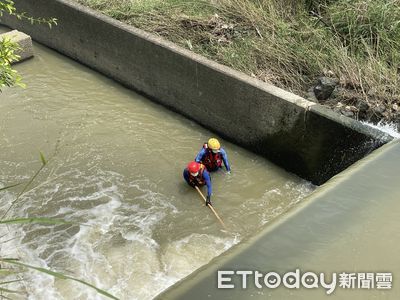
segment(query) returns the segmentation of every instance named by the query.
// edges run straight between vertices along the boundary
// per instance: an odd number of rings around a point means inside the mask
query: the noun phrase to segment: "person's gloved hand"
[[[211,205],[212,205],[211,201],[211,197],[209,196],[207,196],[206,206]]]

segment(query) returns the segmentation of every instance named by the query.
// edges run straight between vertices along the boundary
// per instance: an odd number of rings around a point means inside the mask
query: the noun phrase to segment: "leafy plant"
[[[25,87],[21,80],[21,77],[16,70],[11,67],[11,64],[19,59],[19,57],[16,53],[17,50],[19,50],[19,46],[8,38],[2,38],[0,41],[0,93],[4,87],[10,87],[16,85],[21,87]],[[29,15],[25,12],[20,12],[16,9],[14,1],[10,0],[0,0],[0,18],[6,13],[15,17],[21,20],[26,20],[32,24],[47,24],[50,28],[54,25],[57,25],[57,18],[40,18],[42,17],[35,18]]]
[[[10,86],[17,85],[23,87],[25,86],[21,81],[21,77],[16,70],[12,69],[11,64],[19,59],[19,55],[15,54],[19,47],[17,44],[11,41],[11,39],[5,37],[0,40],[0,93],[2,88],[6,86]]]

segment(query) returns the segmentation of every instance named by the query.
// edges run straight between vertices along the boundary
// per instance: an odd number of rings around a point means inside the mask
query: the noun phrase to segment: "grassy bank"
[[[91,0],[77,0],[81,3],[98,10],[114,18],[161,36],[191,50],[221,63],[305,97],[310,98],[309,90],[314,86],[317,79],[322,76],[333,78],[339,83],[330,99],[320,102],[344,114],[359,119],[374,121],[384,120],[400,123],[400,88],[399,83],[400,61],[400,0],[388,1],[382,0],[233,0]]]

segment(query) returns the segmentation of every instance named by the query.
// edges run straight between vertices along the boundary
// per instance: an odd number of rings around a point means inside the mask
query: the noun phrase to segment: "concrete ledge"
[[[381,228],[395,233],[398,226],[391,226],[387,224],[397,224],[397,207],[399,191],[398,178],[398,171],[400,167],[400,141],[394,141],[349,168],[339,176],[332,179],[289,211],[273,220],[262,231],[239,243],[158,295],[155,299],[160,300],[171,299],[175,300],[186,299],[196,300],[209,299],[227,300],[248,299],[382,299],[398,299],[400,287],[396,286],[386,294],[384,298],[380,295],[360,294],[356,290],[352,291],[351,297],[338,295],[338,291],[327,297],[326,293],[312,294],[308,289],[269,289],[264,286],[260,289],[254,286],[254,276],[249,275],[247,288],[243,289],[239,280],[232,275],[232,283],[236,285],[236,289],[217,289],[217,270],[256,270],[264,273],[273,271],[281,274],[298,268],[303,271],[322,271],[329,274],[343,270],[357,271],[367,269],[389,270],[397,277],[400,272],[399,264],[396,264],[392,256],[397,251],[387,246],[387,233],[374,236],[365,232],[381,232]],[[373,237],[373,242],[365,239]],[[373,262],[367,260],[373,257]],[[347,238],[339,238],[347,235]],[[400,245],[396,244],[398,250]]]
[[[32,41],[31,37],[28,35],[22,32],[16,30],[12,30],[12,31],[1,34],[0,35],[0,39],[4,38],[5,37],[9,38],[11,41],[17,43],[20,47],[20,49],[15,52],[16,54],[20,56],[20,59],[14,63],[23,61],[34,56]]]
[[[35,17],[56,17],[59,25],[50,29],[46,26],[35,25],[4,15],[1,20],[4,24],[27,32],[36,40],[110,77],[183,115],[188,117],[229,140],[260,154],[288,170],[317,184],[321,184],[365,155],[391,139],[380,131],[364,126],[358,122],[338,115],[300,97],[201,57],[153,35],[105,16],[69,0],[19,0],[16,4],[17,8]]]

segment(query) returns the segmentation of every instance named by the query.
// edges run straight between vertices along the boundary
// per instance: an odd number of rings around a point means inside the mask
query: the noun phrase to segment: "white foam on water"
[[[87,241],[88,232],[79,233],[78,241],[71,251],[74,257],[78,260],[79,274],[93,282],[104,287],[110,292],[122,299],[151,299],[168,287],[201,266],[207,263],[214,257],[227,250],[239,241],[238,237],[223,238],[206,234],[193,234],[169,244],[162,249],[154,247],[154,243],[143,242],[138,238],[130,239],[124,243],[111,245],[98,252],[88,249],[83,252],[83,248],[93,245],[93,241]],[[101,299],[96,293],[82,287],[73,282],[63,282],[58,285],[59,292],[68,300],[69,295],[83,299]]]
[[[367,125],[376,129],[378,129],[384,132],[397,139],[399,139],[400,137],[400,133],[397,129],[397,125],[394,123],[388,123],[381,121],[376,124],[371,123],[367,122],[361,122],[366,125]]]
[[[316,187],[310,183],[304,180],[299,183],[290,182],[286,182],[282,189],[277,188],[266,190],[259,202],[260,202],[259,206],[265,208],[270,207],[274,207],[271,209],[260,209],[261,219],[260,217],[261,226],[266,224],[283,213],[288,210],[303,199],[312,192]],[[285,204],[282,200],[283,195],[292,201]]]
[[[236,238],[222,238],[206,234],[192,234],[184,238],[170,243],[161,249],[152,249],[138,241],[134,241],[129,243],[122,248],[118,247],[111,249],[107,256],[111,269],[120,273],[118,282],[109,290],[122,299],[151,299],[164,290],[199,267],[209,262],[212,258],[228,249],[240,240]]]
[[[12,203],[12,202],[14,198],[13,194],[7,190],[4,190],[0,192],[1,201],[0,202],[0,213],[3,214],[5,213]],[[0,184],[0,187],[4,187],[5,186]]]
[[[196,269],[207,263],[216,256],[224,252],[240,241],[237,236],[223,238],[209,234],[192,234],[177,241],[168,244],[162,255],[162,260],[165,272],[167,276],[174,278],[177,280],[190,274],[190,270]]]
[[[170,286],[242,240],[242,228],[231,228],[234,233],[222,232],[215,234],[207,229],[201,233],[183,229],[177,236],[159,238],[160,231],[159,227],[177,221],[170,229],[175,231],[181,223],[184,214],[181,210],[191,206],[181,205],[179,211],[172,199],[158,191],[157,184],[142,176],[128,179],[118,172],[101,170],[95,161],[90,160],[88,165],[81,169],[75,160],[89,161],[82,157],[71,156],[24,195],[20,204],[16,205],[16,209],[23,215],[39,214],[46,212],[44,216],[62,218],[82,225],[66,226],[28,225],[20,227],[18,239],[9,248],[12,254],[12,247],[18,247],[18,255],[24,262],[62,272],[93,284],[109,292],[122,299],[151,299]],[[260,200],[257,196],[242,204],[247,211],[247,216],[258,215],[254,218],[260,226],[283,212],[311,191],[313,187],[305,182],[293,183],[289,181],[283,187],[266,189]],[[95,291],[76,282],[55,279],[36,271],[28,271],[25,276],[29,299],[105,299]],[[206,213],[203,217],[195,220],[210,228],[215,225],[212,215]],[[231,217],[235,218],[242,214],[242,207],[231,206]],[[7,201],[1,201],[5,208],[12,201],[13,195],[9,192]],[[244,229],[253,233],[255,224]],[[168,234],[168,230],[162,228],[161,235]],[[253,186],[247,181],[248,189]]]
[[[47,290],[47,287],[53,286],[54,282],[54,278],[43,273],[41,273],[31,269],[27,269],[24,273],[2,277],[2,281],[5,281],[24,278],[24,280],[15,284],[13,288],[21,292],[21,297],[16,299],[61,299],[61,295],[54,289]],[[0,226],[0,236],[2,236],[0,247],[0,252],[2,257],[11,257],[20,259],[22,263],[32,264],[34,261],[33,265],[39,267],[47,268],[46,262],[38,257],[34,251],[27,251],[26,246],[20,241],[24,238],[25,233],[21,227],[14,228],[15,224],[8,226]],[[8,285],[5,287],[11,289],[11,286]],[[37,297],[37,295],[42,295],[42,297]],[[2,199],[3,201],[4,193],[2,195]]]
[[[150,249],[157,249],[159,246],[157,242],[149,236],[142,232],[136,232],[130,231],[132,232],[122,233],[122,237],[127,240],[130,241],[134,242],[135,241],[141,243],[142,243],[148,247]]]
[[[24,275],[24,286],[26,290],[27,294],[27,299],[31,300],[42,299],[63,299],[62,295],[55,289],[53,287],[56,280],[55,278],[44,273],[29,269]],[[21,258],[22,261],[27,262],[37,267],[41,267],[46,269],[50,269],[46,262],[40,259],[36,256],[34,252],[30,251],[24,251],[21,249],[23,251],[23,255]]]
[[[170,114],[135,101],[136,96],[125,91],[121,93],[109,93],[111,89],[121,90],[111,83],[86,81],[90,73],[75,72],[66,60],[60,67],[48,67],[52,57],[33,62],[42,62],[27,75],[30,91],[10,93],[18,101],[11,104],[25,113],[19,117],[32,116],[32,128],[27,132],[25,122],[15,123],[17,131],[9,130],[10,141],[15,132],[27,133],[3,148],[3,152],[21,150],[9,160],[23,160],[2,162],[7,174],[0,173],[0,181],[19,182],[28,180],[38,165],[38,160],[25,161],[25,151],[35,151],[45,132],[45,140],[61,140],[57,153],[12,211],[15,216],[37,216],[62,218],[76,225],[20,225],[15,232],[16,239],[4,246],[6,251],[18,250],[16,255],[24,262],[60,271],[91,283],[110,292],[123,299],[151,299],[163,290],[240,241],[243,236],[254,233],[269,216],[264,212],[277,213],[281,207],[283,212],[292,201],[298,201],[298,186],[281,187],[286,177],[280,171],[273,177],[265,161],[227,144],[235,172],[215,181],[215,190],[227,204],[216,200],[217,207],[232,233],[222,232],[213,215],[205,208],[200,212],[198,194],[189,192],[181,176],[180,160],[192,158],[193,145],[200,146],[210,133],[174,114]],[[75,282],[56,279],[35,271],[28,271],[25,276],[30,299],[105,299],[94,290]],[[1,204],[0,209],[6,209],[16,195],[11,193]],[[275,184],[280,188],[263,196],[265,190],[275,188]],[[45,89],[52,86],[62,86],[63,94],[56,89]],[[176,152],[167,150],[173,145]],[[268,186],[263,182],[272,180]],[[15,117],[20,116],[15,108]],[[84,76],[85,84],[80,84]]]
[[[147,285],[140,289],[132,282],[142,282],[144,278],[139,278],[140,272],[148,273],[145,282],[152,283],[151,277],[157,277],[161,270],[157,252],[159,247],[156,241],[151,238],[152,232],[152,227],[166,216],[165,208],[169,208],[170,212],[177,212],[176,208],[160,195],[142,187],[139,189],[145,192],[137,199],[149,202],[152,206],[148,208],[142,208],[138,205],[129,205],[129,209],[132,215],[123,215],[119,210],[123,204],[121,195],[116,184],[112,184],[105,187],[104,182],[96,182],[97,190],[93,193],[80,196],[72,196],[67,199],[75,203],[103,199],[108,199],[108,202],[97,205],[88,209],[73,210],[69,207],[58,207],[57,214],[68,214],[68,220],[81,219],[87,219],[86,223],[79,227],[79,232],[63,242],[66,249],[63,260],[68,260],[68,266],[78,278],[83,279],[96,285],[131,299],[130,295],[137,295],[137,299],[141,299],[146,293],[147,289],[154,290]],[[83,299],[104,299],[94,291],[77,283],[55,280],[44,274],[33,272],[27,272],[27,278],[35,288],[29,289],[30,299],[69,299],[77,297]],[[44,243],[38,242],[39,246],[32,249],[30,244],[23,244],[20,251],[20,258],[34,265],[45,267],[50,262],[39,258],[52,243],[45,238],[39,237]],[[42,188],[29,193],[32,198],[38,194],[51,196],[51,190],[45,188],[42,183]],[[119,233],[126,242],[119,245],[112,245],[112,239]],[[32,202],[19,207],[26,210],[36,203]],[[115,182],[115,174],[108,174],[107,179]],[[55,251],[48,259],[54,257]],[[131,279],[127,283],[124,278]],[[133,227],[128,231],[126,227]],[[87,185],[90,178],[84,183]],[[116,268],[121,272],[115,272]],[[48,185],[52,184],[50,179]]]
[[[122,299],[151,299],[176,282],[239,242],[242,238],[239,233],[223,233],[219,236],[208,233],[189,233],[183,237],[160,244],[154,236],[154,231],[165,218],[181,213],[165,195],[155,191],[154,185],[147,177],[125,182],[124,176],[115,172],[97,170],[95,175],[88,175],[71,169],[44,180],[24,196],[28,200],[17,208],[25,212],[50,202],[56,193],[64,193],[65,197],[51,214],[55,217],[62,215],[65,220],[84,222],[72,234],[66,233],[67,229],[56,229],[30,240],[24,241],[25,236],[36,235],[35,230],[46,229],[46,226],[22,227],[20,237],[11,248],[18,245],[18,255],[24,261],[33,265],[58,270],[93,284],[109,292]],[[30,299],[104,299],[97,292],[76,282],[56,279],[35,271],[28,271],[26,275],[26,286]],[[262,224],[282,213],[312,190],[313,186],[305,182],[296,183],[288,182],[283,187],[266,190],[262,198],[257,200],[262,204],[258,213]],[[287,195],[291,199],[290,203],[280,204]],[[72,177],[77,183],[72,184],[68,179]],[[81,193],[87,189],[91,193]],[[266,209],[271,206],[275,208]]]
[[[58,244],[63,244],[68,255],[64,255],[65,259],[72,259],[81,263],[98,259],[99,256],[97,252],[93,250],[94,241],[89,239],[92,230],[97,230],[100,238],[102,234],[107,233],[117,214],[115,212],[121,205],[120,197],[117,186],[114,184],[106,188],[102,188],[102,183],[97,182],[99,190],[89,195],[72,199],[71,201],[82,201],[98,199],[102,197],[110,200],[103,204],[97,205],[87,210],[74,210],[69,207],[59,207],[56,215],[60,213],[69,215],[67,219],[74,221],[77,217],[83,216],[87,220],[86,226],[81,226],[80,231],[69,239],[65,239],[65,232],[52,232],[43,236],[38,236],[32,241],[28,242],[23,239],[31,232],[35,235],[35,230],[39,230],[44,226],[40,225],[23,226],[16,230],[12,230],[14,234],[19,237],[11,242],[3,244],[9,249],[2,248],[2,253],[11,253],[18,256],[22,261],[36,266],[47,267],[48,262],[58,254],[61,250],[55,250],[48,256],[46,260],[41,258],[48,249]],[[61,295],[55,287],[55,280],[47,275],[36,271],[28,271],[24,277],[33,284],[27,284],[30,299],[62,299]],[[40,208],[42,203],[44,209],[50,197],[59,191],[60,185],[49,180],[45,180],[25,194],[21,200],[22,204],[18,204],[18,211],[23,214],[32,208],[36,207]],[[6,191],[1,193],[3,210],[7,208],[16,195]],[[86,268],[78,268],[74,274],[78,274],[78,278],[91,278],[84,272]],[[59,238],[64,235],[63,239],[59,242]],[[62,179],[61,174],[55,177],[57,177]],[[81,244],[80,241],[87,241]],[[29,232],[24,232],[25,228]]]

